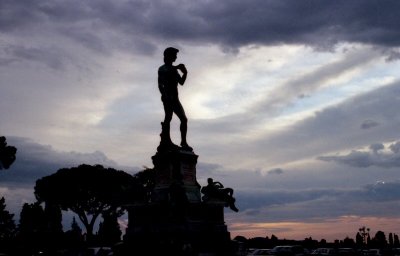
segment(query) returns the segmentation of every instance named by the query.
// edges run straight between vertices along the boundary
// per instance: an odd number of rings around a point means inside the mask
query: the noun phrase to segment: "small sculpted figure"
[[[215,182],[212,178],[208,178],[207,181],[207,186],[203,187],[202,186],[201,192],[205,195],[202,197],[203,201],[207,201],[213,198],[226,202],[230,208],[231,209],[236,212],[238,212],[239,211],[235,204],[236,199],[233,196],[233,189],[231,188],[225,188],[220,182],[216,181]]]
[[[174,112],[180,120],[181,146],[183,149],[191,151],[193,150],[188,144],[186,139],[187,131],[187,124],[188,120],[178,96],[178,84],[183,85],[185,82],[188,72],[184,64],[180,64],[176,66],[173,65],[177,58],[178,49],[171,47],[165,49],[164,54],[164,65],[160,66],[158,70],[158,87],[161,94],[161,99],[163,103],[165,113],[165,117],[162,123],[161,145],[168,148],[178,148],[178,146],[173,143],[170,137],[170,124]],[[178,71],[179,71],[183,74],[181,75]]]

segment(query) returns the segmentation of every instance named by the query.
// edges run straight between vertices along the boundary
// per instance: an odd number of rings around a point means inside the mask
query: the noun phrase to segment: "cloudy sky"
[[[239,214],[226,209],[226,219],[231,236],[242,235],[247,237],[276,235],[280,238],[302,239],[308,237],[331,240],[337,238],[354,237],[359,227],[368,226],[373,234],[377,231],[400,233],[400,174],[400,114],[400,29],[400,1],[339,1],[271,1],[267,0],[233,1],[204,0],[198,1],[104,1],[61,1],[0,0],[0,135],[6,136],[9,144],[18,147],[17,160],[11,169],[0,173],[0,196],[5,196],[8,207],[18,215],[23,202],[34,202],[33,187],[36,179],[51,174],[63,167],[71,167],[82,163],[101,164],[134,173],[146,166],[152,167],[151,156],[155,154],[164,113],[157,85],[157,69],[162,63],[162,51],[170,45],[179,49],[177,64],[184,63],[189,71],[185,85],[179,88],[180,98],[189,119],[188,141],[200,159],[197,168],[199,184],[205,185],[207,176],[235,189]],[[179,143],[179,122],[175,116],[171,124],[173,141]]]

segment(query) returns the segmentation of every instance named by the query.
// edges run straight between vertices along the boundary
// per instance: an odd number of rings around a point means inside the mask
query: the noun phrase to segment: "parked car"
[[[299,245],[287,245],[285,246],[277,246],[273,248],[270,252],[271,255],[278,256],[304,256],[306,255],[305,251],[303,247]]]
[[[252,253],[258,248],[248,248],[247,251],[247,255],[252,255]]]
[[[339,248],[338,251],[338,255],[341,256],[356,256],[358,255],[357,251],[353,248]]]
[[[367,253],[368,256],[382,256],[383,254],[381,249],[369,249]]]
[[[333,256],[337,255],[337,251],[333,248],[318,248],[313,251],[312,251],[311,255],[314,256]]]
[[[392,250],[392,254],[395,256],[400,256],[400,248],[393,248]]]
[[[255,255],[259,256],[271,256],[270,251],[272,250],[270,249],[255,249],[250,253],[246,255],[251,256]]]
[[[90,247],[88,248],[87,248],[84,254],[86,256],[86,255],[91,256],[112,256],[113,254],[113,252],[111,248],[109,247]]]

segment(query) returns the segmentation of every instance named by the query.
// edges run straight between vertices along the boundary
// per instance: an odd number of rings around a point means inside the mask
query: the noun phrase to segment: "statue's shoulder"
[[[164,64],[165,65],[160,66],[158,70],[159,74],[161,72],[168,72],[170,70],[170,66],[169,68],[168,66]]]
[[[165,72],[165,65],[163,65],[158,68],[158,72],[159,74]]]
[[[175,68],[172,66],[167,65],[163,64],[165,65],[160,66],[158,70],[159,75],[161,73],[167,74],[165,73],[175,73],[173,74],[177,73],[176,68]]]

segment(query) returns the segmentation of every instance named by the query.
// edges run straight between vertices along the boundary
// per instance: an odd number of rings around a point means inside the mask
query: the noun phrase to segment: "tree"
[[[364,245],[365,244],[368,244],[369,234],[370,229],[364,226],[360,228],[359,229],[359,233],[363,240]]]
[[[115,214],[115,212],[106,212],[102,214],[103,220],[104,221],[100,223],[98,234],[100,241],[102,241],[104,245],[105,244],[112,245],[120,241],[122,233],[118,222],[118,214]]]
[[[317,240],[313,240],[312,237],[308,237],[310,238],[306,238],[302,241],[304,242],[302,243],[304,247],[309,248],[316,248],[318,246],[318,242]]]
[[[350,238],[346,236],[346,237],[342,242],[343,247],[352,247],[356,244],[355,243],[354,239]]]
[[[61,234],[63,233],[62,219],[62,215],[60,207],[57,205],[46,203],[45,206],[44,211],[46,222],[46,226],[47,232],[51,233],[52,235]]]
[[[111,168],[105,168],[99,164],[93,166],[84,164],[77,167],[60,169],[56,173],[42,178],[36,181],[35,191],[35,195],[38,201],[57,205],[64,210],[70,210],[74,212],[85,226],[88,240],[92,239],[94,226],[95,222],[99,215],[105,212],[120,210],[125,204],[144,199],[145,194],[137,178],[125,172]]]
[[[393,235],[392,233],[389,233],[389,243],[390,247],[393,247],[394,244]]]
[[[6,139],[4,136],[0,136],[0,170],[4,168],[5,169],[10,169],[8,168],[12,165],[16,158],[16,154],[17,150],[15,147],[7,145]]]
[[[71,229],[65,232],[65,244],[69,247],[79,247],[83,241],[82,229],[81,229],[76,221],[76,219],[74,216],[71,225]]]
[[[372,240],[374,246],[375,246],[379,248],[384,248],[387,244],[386,236],[384,232],[382,231],[377,231],[377,232]]]
[[[357,232],[356,237],[356,244],[359,248],[360,247],[364,245],[364,241],[363,236],[359,233],[361,232]]]
[[[45,236],[46,232],[46,220],[44,211],[42,207],[39,202],[36,202],[31,204],[25,203],[22,208],[20,215],[20,222],[18,228],[18,234],[17,236],[18,242],[22,244],[24,248],[31,250],[36,250],[45,247],[47,240]]]
[[[270,240],[273,245],[276,245],[279,239],[278,238],[278,237],[273,234],[272,233]]]
[[[394,242],[394,247],[399,247],[400,245],[400,243],[399,238],[397,234],[394,234],[394,239],[392,240],[394,240],[393,244]]]
[[[148,202],[151,200],[152,193],[155,186],[156,180],[155,182],[156,177],[154,168],[149,168],[145,166],[143,170],[135,174],[134,176],[138,181],[140,183],[142,188],[145,193],[145,201]]]
[[[20,215],[20,221],[19,228],[18,228],[20,233],[27,234],[42,232],[46,231],[46,220],[44,211],[42,207],[39,202],[36,202],[32,204],[25,203],[22,208]]]
[[[246,237],[238,235],[239,236],[234,236],[236,237],[232,240],[240,241],[238,242],[246,243],[248,240]]]
[[[70,231],[75,234],[80,236],[81,234],[82,236],[82,229],[81,229],[76,221],[76,219],[74,216],[71,224],[71,227]]]
[[[0,200],[0,242],[5,242],[9,240],[14,237],[16,231],[16,227],[15,223],[13,219],[14,214],[12,214],[8,211],[6,209],[5,199],[3,196]]]
[[[62,218],[61,211],[58,206],[54,205],[46,204],[44,209],[39,201],[31,204],[25,203],[22,208],[20,215],[19,233],[17,238],[21,240],[26,245],[31,248],[40,248],[38,247],[54,248],[61,245],[63,236],[62,223],[61,224]]]

